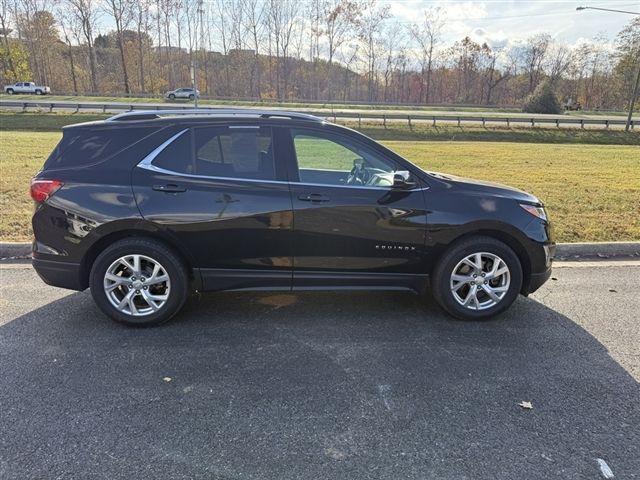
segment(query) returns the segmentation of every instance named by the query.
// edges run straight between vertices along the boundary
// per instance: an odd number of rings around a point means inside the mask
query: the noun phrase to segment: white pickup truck
[[[4,92],[8,94],[29,94],[44,95],[50,93],[50,87],[46,86],[41,86],[37,85],[33,82],[18,82],[11,85],[4,86]]]

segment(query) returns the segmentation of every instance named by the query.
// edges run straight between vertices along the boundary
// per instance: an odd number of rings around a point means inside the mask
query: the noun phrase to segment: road
[[[156,329],[130,329],[110,322],[95,307],[89,294],[67,292],[42,285],[27,264],[4,265],[0,270],[0,479],[166,479],[598,479],[610,468],[616,479],[640,478],[640,345],[638,282],[640,263],[573,264],[555,269],[553,279],[531,298],[520,298],[502,318],[482,323],[452,321],[429,301],[408,294],[386,293],[225,293],[193,297],[177,320]],[[530,411],[517,405],[524,400],[532,403]]]

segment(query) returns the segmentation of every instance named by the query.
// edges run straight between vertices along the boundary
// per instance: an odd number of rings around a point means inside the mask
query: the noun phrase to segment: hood
[[[511,198],[518,201],[523,201],[529,203],[541,204],[538,198],[533,195],[519,189],[501,184],[452,175],[435,172],[426,172],[431,176],[451,186],[469,191],[477,192],[480,194],[496,196],[507,198]]]

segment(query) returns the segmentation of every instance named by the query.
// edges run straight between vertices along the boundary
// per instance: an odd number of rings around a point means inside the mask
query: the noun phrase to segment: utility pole
[[[638,94],[640,83],[640,63],[638,66],[638,71],[636,77],[635,84],[632,95],[630,101],[629,111],[625,128],[625,131],[629,131],[631,126],[632,118],[633,113],[635,104],[638,98]]]
[[[194,91],[194,106],[197,110],[199,101],[198,82],[197,78],[198,72],[198,52],[202,50],[203,44],[202,40],[203,32],[203,15],[204,11],[203,6],[203,0],[198,0],[198,7],[196,12],[198,16],[198,21],[195,26],[195,35],[196,39],[195,52],[193,56],[192,75],[192,87]]]
[[[629,111],[626,123],[625,130],[627,133],[630,129],[635,102],[637,101],[640,81],[640,64],[639,64],[636,78],[635,83],[630,100]],[[576,8],[577,11],[588,10],[596,10],[627,14],[636,15],[640,15],[640,12],[635,12],[629,11],[604,8],[583,6],[580,6]]]

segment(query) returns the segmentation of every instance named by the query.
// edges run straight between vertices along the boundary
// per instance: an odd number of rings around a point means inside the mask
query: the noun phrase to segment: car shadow
[[[453,321],[432,304],[412,295],[389,293],[233,293],[193,296],[176,320],[155,329],[132,329],[110,322],[93,303],[88,293],[77,293],[38,308],[0,327],[0,476],[4,478],[314,478],[599,478],[597,458],[605,459],[619,478],[632,478],[640,472],[638,383],[610,357],[605,347],[574,321],[534,300],[521,298],[500,318],[482,323]],[[532,410],[517,405],[523,401],[532,402]]]

